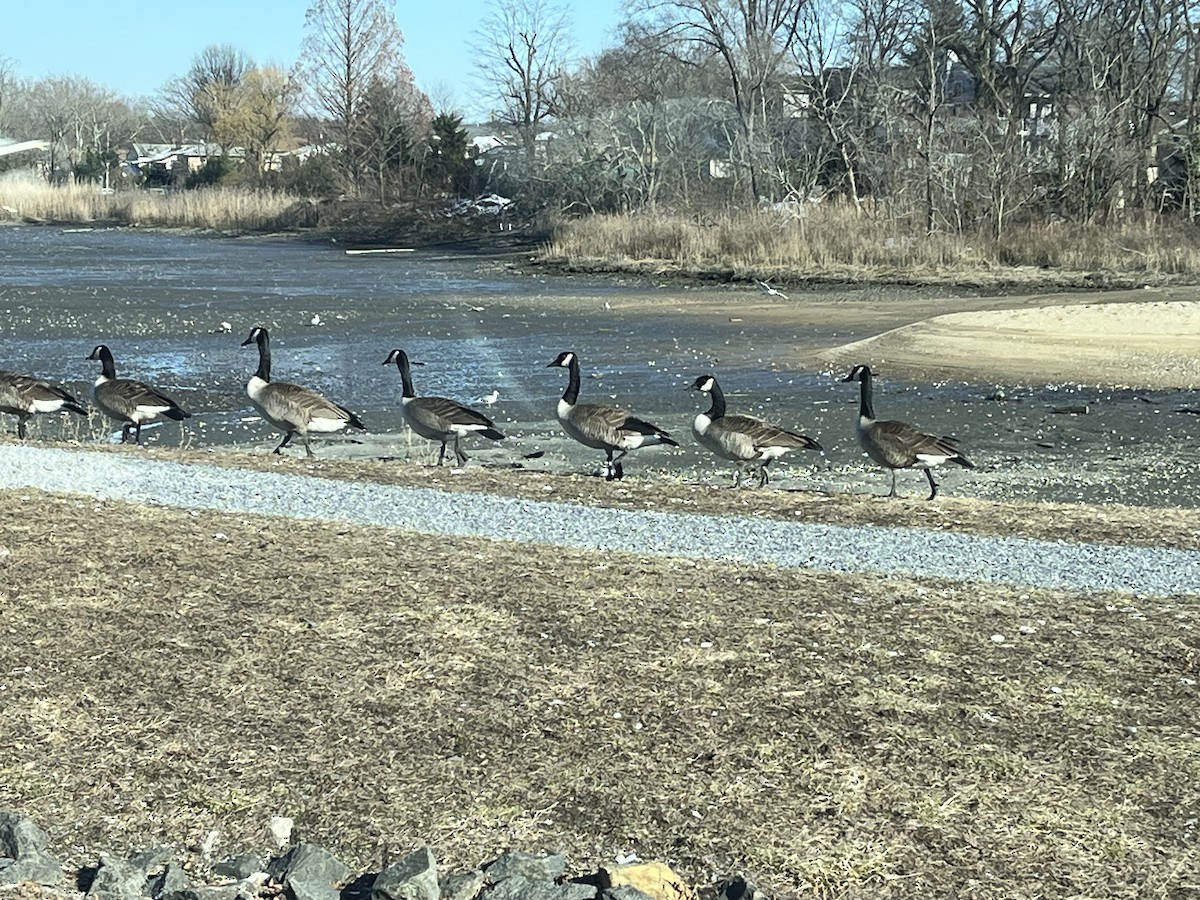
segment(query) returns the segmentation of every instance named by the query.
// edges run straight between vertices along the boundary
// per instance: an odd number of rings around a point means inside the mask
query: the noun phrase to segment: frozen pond
[[[398,413],[401,380],[381,363],[394,346],[426,364],[413,371],[418,393],[444,395],[472,403],[496,390],[500,397],[490,411],[511,439],[495,448],[472,440],[467,449],[479,463],[507,464],[536,449],[547,452],[535,465],[582,472],[599,456],[564,440],[553,416],[567,373],[544,367],[561,349],[576,350],[584,367],[583,400],[618,403],[670,430],[684,446],[679,452],[652,448],[631,454],[625,468],[630,477],[677,475],[724,481],[731,469],[694,448],[688,424],[704,402],[684,389],[700,373],[715,370],[727,391],[731,411],[756,413],[819,438],[828,454],[785,457],[775,484],[840,490],[884,490],[888,479],[863,463],[853,436],[858,386],[838,383],[844,373],[786,365],[799,354],[871,335],[871,322],[857,329],[787,328],[737,317],[745,286],[686,289],[730,304],[728,317],[690,316],[669,301],[685,289],[641,280],[533,275],[493,258],[428,251],[349,256],[340,244],[278,239],[236,239],[154,232],[0,227],[0,326],[5,341],[1,367],[53,378],[89,397],[98,365],[84,360],[98,342],[110,345],[120,374],[153,382],[195,413],[183,434],[173,422],[143,433],[148,440],[199,447],[236,445],[269,450],[279,437],[254,415],[243,389],[256,364],[255,350],[239,345],[255,324],[271,330],[275,378],[306,384],[359,413],[371,431],[364,444],[318,443],[318,453],[428,457],[424,444],[407,440]],[[944,472],[946,491],[963,495],[1195,506],[1198,417],[1175,412],[1199,401],[1184,391],[1104,391],[1059,384],[1007,389],[1005,401],[993,400],[996,384],[908,384],[887,375],[876,386],[878,412],[959,437],[980,470]],[[31,427],[31,436],[68,434],[80,424],[44,418]],[[900,474],[901,490],[920,495],[926,483],[919,473]],[[112,430],[96,418],[82,436],[102,439]],[[1054,411],[1087,405],[1087,416]],[[629,298],[639,301],[635,312],[620,309]],[[663,295],[662,311],[644,301]]]

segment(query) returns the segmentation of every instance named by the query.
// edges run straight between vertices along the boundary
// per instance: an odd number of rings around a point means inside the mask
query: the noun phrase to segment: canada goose
[[[302,437],[307,457],[313,457],[309,432],[334,433],[348,426],[365,430],[365,426],[353,412],[332,402],[313,390],[290,383],[270,381],[271,358],[268,331],[262,327],[254,327],[241,346],[257,344],[259,355],[258,368],[247,384],[247,394],[255,408],[272,425],[286,434],[273,452],[278,455],[294,436]]]
[[[693,421],[692,430],[698,443],[722,458],[742,464],[757,463],[757,484],[764,487],[769,481],[767,467],[772,460],[793,450],[801,449],[822,450],[821,444],[805,435],[776,426],[760,418],[742,415],[727,416],[723,393],[714,375],[706,374],[697,378],[689,389],[709,394],[711,398],[711,407],[707,412],[698,414]],[[745,466],[740,464],[736,471],[734,486],[740,485]]]
[[[896,470],[910,468],[923,469],[931,487],[930,500],[936,498],[938,486],[932,475],[932,468],[949,461],[966,468],[976,468],[958,449],[958,441],[953,438],[936,436],[922,431],[910,424],[899,421],[876,421],[872,399],[872,382],[873,374],[868,366],[857,364],[842,382],[858,381],[860,385],[860,410],[856,428],[860,444],[870,458],[879,465],[890,470],[892,478],[891,490],[887,497],[896,497]]]
[[[441,442],[437,465],[443,465],[448,440],[453,440],[455,455],[459,465],[464,465],[469,456],[460,448],[460,439],[467,434],[475,433],[494,441],[503,440],[506,436],[496,429],[493,422],[485,416],[450,399],[439,397],[417,397],[412,383],[410,361],[402,349],[393,349],[384,362],[384,366],[395,363],[402,378],[402,418],[415,433],[428,440]]]
[[[101,362],[102,370],[94,385],[94,398],[96,403],[105,414],[122,424],[121,444],[126,442],[131,429],[135,429],[135,443],[140,443],[140,431],[143,424],[161,415],[177,421],[191,417],[191,413],[182,409],[177,401],[148,384],[131,379],[116,377],[114,358],[106,345],[97,345],[87,359]]]
[[[667,432],[616,407],[577,403],[580,386],[580,373],[578,359],[575,353],[566,350],[546,366],[567,368],[569,372],[568,384],[557,406],[557,418],[569,436],[586,446],[606,451],[606,480],[620,479],[624,476],[621,460],[629,450],[657,444],[679,446]],[[613,454],[620,451],[615,460]]]
[[[26,436],[26,423],[34,414],[58,412],[64,410],[87,416],[87,410],[70,394],[61,387],[41,379],[0,370],[0,412],[12,414],[18,417],[17,432],[19,438],[23,440]]]

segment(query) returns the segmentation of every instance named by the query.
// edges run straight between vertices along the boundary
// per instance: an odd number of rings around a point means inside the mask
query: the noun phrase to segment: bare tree
[[[17,86],[17,82],[12,61],[6,57],[0,56],[0,136],[5,136],[7,124],[5,115],[12,100],[12,96]]]
[[[210,45],[196,56],[186,74],[172,81],[164,88],[156,115],[162,115],[166,119],[189,121],[199,126],[205,139],[213,141],[224,151],[231,145],[219,125],[233,117],[240,90],[247,75],[253,68],[253,64],[246,54],[230,45]]]
[[[495,116],[498,121],[516,128],[521,136],[528,154],[532,156],[539,127],[556,113],[559,87],[566,74],[566,63],[572,47],[566,10],[543,0],[500,0],[491,14],[484,19],[476,33],[476,64],[478,75],[499,103]]]
[[[740,138],[736,150],[740,167],[747,175],[750,190],[754,198],[760,197],[764,188],[763,173],[776,167],[770,136],[770,118],[777,105],[772,102],[778,97],[780,80],[787,70],[805,4],[794,0],[639,0],[636,15],[653,24],[662,35],[672,37],[681,44],[699,47],[718,57],[724,66],[733,103],[738,115]]]
[[[287,133],[290,121],[295,112],[297,88],[291,76],[282,69],[272,66],[250,69],[235,96],[227,118],[219,121],[218,127],[230,144],[241,146],[245,151],[247,176],[257,180],[263,176],[268,154]]]
[[[299,81],[307,91],[315,113],[329,118],[350,190],[358,193],[367,174],[367,162],[361,137],[367,114],[366,97],[374,84],[404,84],[417,94],[411,73],[402,56],[403,37],[389,4],[381,0],[314,0],[306,14],[305,26],[306,32],[298,68]]]

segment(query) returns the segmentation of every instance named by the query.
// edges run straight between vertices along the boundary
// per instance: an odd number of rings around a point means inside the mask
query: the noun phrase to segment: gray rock
[[[452,874],[448,875],[441,879],[439,886],[440,888],[441,900],[476,900],[486,881],[486,877],[482,870]]]
[[[274,880],[285,886],[296,900],[337,900],[339,893],[338,887],[349,875],[349,868],[334,857],[325,849],[313,844],[300,844],[281,857],[272,860],[266,869]]]
[[[513,876],[520,876],[533,881],[552,881],[564,873],[566,866],[566,860],[563,854],[539,855],[516,851],[509,851],[483,866],[487,878],[494,883]]]
[[[426,846],[410,854],[381,872],[374,882],[371,895],[372,900],[437,900],[441,897],[436,862],[432,850]]]
[[[608,888],[600,894],[599,900],[655,900],[651,896],[631,885],[618,885]]]
[[[245,879],[254,874],[263,870],[263,864],[261,859],[257,854],[248,852],[224,859],[216,864],[213,869],[215,875],[228,878]]]
[[[141,900],[146,883],[145,871],[125,860],[110,857],[102,853],[96,874],[86,896],[95,900]]]
[[[0,855],[16,859],[28,853],[45,849],[49,842],[49,838],[44,831],[29,818],[13,811],[0,811]]]
[[[147,879],[145,888],[146,894],[155,900],[182,893],[190,887],[190,879],[182,867],[174,862],[168,862],[161,872]]]
[[[164,895],[163,900],[236,900],[242,893],[243,884],[226,884],[213,886],[205,885],[193,886],[171,894]]]
[[[287,895],[294,900],[340,900],[340,893],[338,889],[322,881],[316,882],[292,878],[286,882]]]
[[[29,882],[47,885],[55,885],[61,882],[64,874],[62,862],[55,856],[43,850],[29,850],[0,870],[0,884],[17,884],[23,882]]]
[[[128,862],[148,874],[155,872],[163,871],[172,861],[174,854],[172,848],[166,846],[139,851],[128,857]]]
[[[561,884],[541,879],[529,879],[519,875],[512,875],[501,880],[483,894],[484,900],[594,900],[597,896],[597,888],[592,885],[573,883],[569,882]]]

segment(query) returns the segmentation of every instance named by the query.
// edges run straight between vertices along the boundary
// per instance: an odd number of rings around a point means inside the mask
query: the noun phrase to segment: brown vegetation
[[[21,491],[2,493],[5,715],[0,721],[0,806],[23,808],[49,829],[56,847],[74,854],[168,844],[196,847],[211,828],[221,831],[220,852],[264,846],[263,826],[270,814],[296,815],[300,838],[328,844],[356,867],[377,866],[382,848],[395,852],[428,843],[449,866],[470,866],[506,847],[563,849],[580,871],[628,850],[672,862],[695,882],[732,869],[755,875],[771,896],[996,897],[1031,895],[1182,897],[1194,892],[1195,755],[1192,750],[1200,617],[1195,604],[660,560],[209,513],[190,513]]]
[[[314,205],[297,197],[268,191],[219,187],[182,192],[124,191],[104,194],[96,186],[84,184],[60,187],[17,180],[0,180],[0,207],[12,219],[37,222],[205,229],[240,232],[257,232],[296,229],[317,224]]]
[[[581,269],[710,275],[739,280],[761,279],[779,282],[824,281],[926,283],[964,282],[997,286],[1042,283],[1060,286],[1098,286],[1193,278],[1200,269],[1200,230],[1191,225],[1166,223],[1110,225],[1033,224],[1013,227],[999,238],[941,233],[930,235],[902,219],[866,214],[847,204],[829,203],[694,216],[648,212],[593,216],[561,222],[545,251],[545,262]]]

